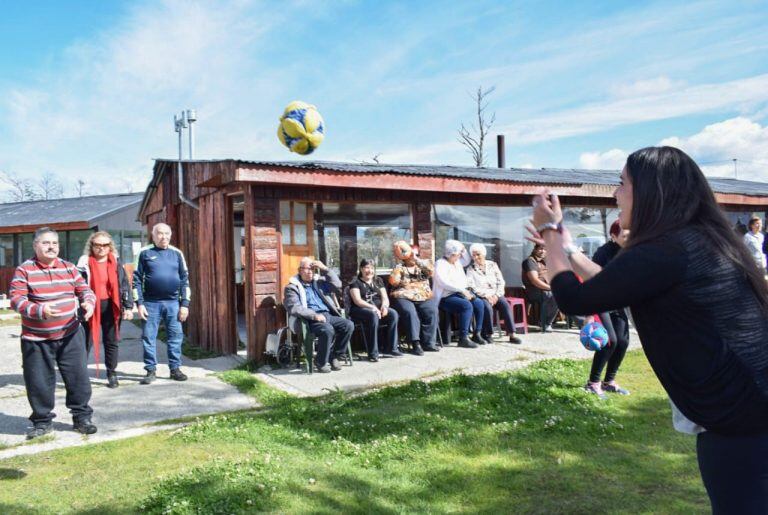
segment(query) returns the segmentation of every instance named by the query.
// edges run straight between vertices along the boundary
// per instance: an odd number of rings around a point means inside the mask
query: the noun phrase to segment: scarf
[[[109,301],[111,302],[114,321],[115,335],[116,340],[119,340],[119,328],[121,316],[121,306],[119,292],[119,281],[116,257],[110,252],[107,259],[107,277],[101,277],[100,267],[93,256],[89,256],[90,285],[91,289],[95,292],[95,285],[103,282],[112,286],[108,289]],[[99,377],[99,353],[101,338],[101,316],[100,301],[97,300],[90,322],[91,341],[93,342],[94,350],[94,358],[96,365],[96,377]]]

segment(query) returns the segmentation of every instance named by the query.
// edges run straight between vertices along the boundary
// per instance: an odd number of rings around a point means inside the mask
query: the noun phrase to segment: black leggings
[[[626,353],[629,343],[629,325],[626,313],[624,310],[607,313],[600,313],[600,320],[607,331],[609,336],[610,345],[599,351],[595,352],[591,369],[589,380],[591,382],[599,382],[602,371],[607,362],[607,367],[604,381],[607,382],[613,381]]]
[[[710,499],[713,515],[725,514],[754,515],[768,513],[768,434],[745,436],[726,436],[705,431],[697,436],[697,456],[702,479]]]

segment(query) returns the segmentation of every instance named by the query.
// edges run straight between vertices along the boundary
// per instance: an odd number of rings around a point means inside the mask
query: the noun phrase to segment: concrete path
[[[523,344],[509,344],[506,336],[497,335],[494,344],[479,347],[475,349],[458,348],[455,343],[437,353],[426,353],[421,357],[408,354],[397,358],[383,356],[377,364],[364,360],[355,360],[352,366],[344,366],[341,371],[323,374],[319,373],[307,374],[301,369],[290,369],[263,367],[259,370],[258,377],[271,385],[298,396],[313,396],[322,395],[334,390],[354,391],[426,378],[439,378],[458,373],[471,374],[489,373],[520,368],[538,360],[554,358],[591,359],[593,353],[584,349],[579,342],[577,329],[557,329],[550,333],[531,332],[521,336]],[[632,330],[629,349],[640,348],[639,337]],[[364,352],[360,357],[365,358]]]
[[[120,387],[114,390],[106,388],[105,368],[100,364],[100,378],[95,378],[95,365],[91,355],[89,367],[92,378],[93,394],[91,404],[94,410],[93,422],[100,428],[97,434],[86,437],[72,431],[72,421],[64,402],[65,392],[60,377],[57,385],[54,427],[55,440],[39,444],[16,446],[25,441],[25,434],[30,425],[28,418],[30,411],[23,383],[19,338],[20,326],[0,327],[0,395],[0,447],[13,446],[0,451],[0,459],[19,454],[28,454],[56,448],[128,437],[168,428],[154,424],[172,419],[256,407],[255,401],[211,374],[233,368],[242,361],[235,356],[193,361],[183,357],[183,369],[190,379],[184,383],[169,380],[165,345],[159,342],[158,349],[161,364],[158,369],[158,381],[148,386],[137,384],[144,375],[140,330],[130,322],[123,325],[118,371]]]

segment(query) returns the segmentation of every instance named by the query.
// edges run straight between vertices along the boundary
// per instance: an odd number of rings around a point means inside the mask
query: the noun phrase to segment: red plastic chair
[[[521,323],[525,334],[528,334],[527,316],[525,299],[521,298],[513,297],[504,297],[509,304],[512,310],[513,318],[516,324]],[[522,321],[520,322],[515,318],[515,306],[519,306],[521,308],[522,316]]]

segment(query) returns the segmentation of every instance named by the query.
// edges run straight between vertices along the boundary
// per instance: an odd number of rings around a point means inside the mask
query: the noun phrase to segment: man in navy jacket
[[[146,376],[141,380],[141,384],[150,384],[155,380],[157,363],[156,348],[156,339],[161,320],[165,324],[167,335],[167,349],[170,378],[179,381],[184,381],[188,378],[181,370],[181,349],[183,338],[182,324],[188,316],[191,291],[189,286],[188,271],[183,254],[179,249],[170,245],[172,232],[169,226],[163,223],[157,223],[152,230],[153,244],[143,248],[136,257],[133,281],[133,293],[140,317],[143,321],[142,330]]]

